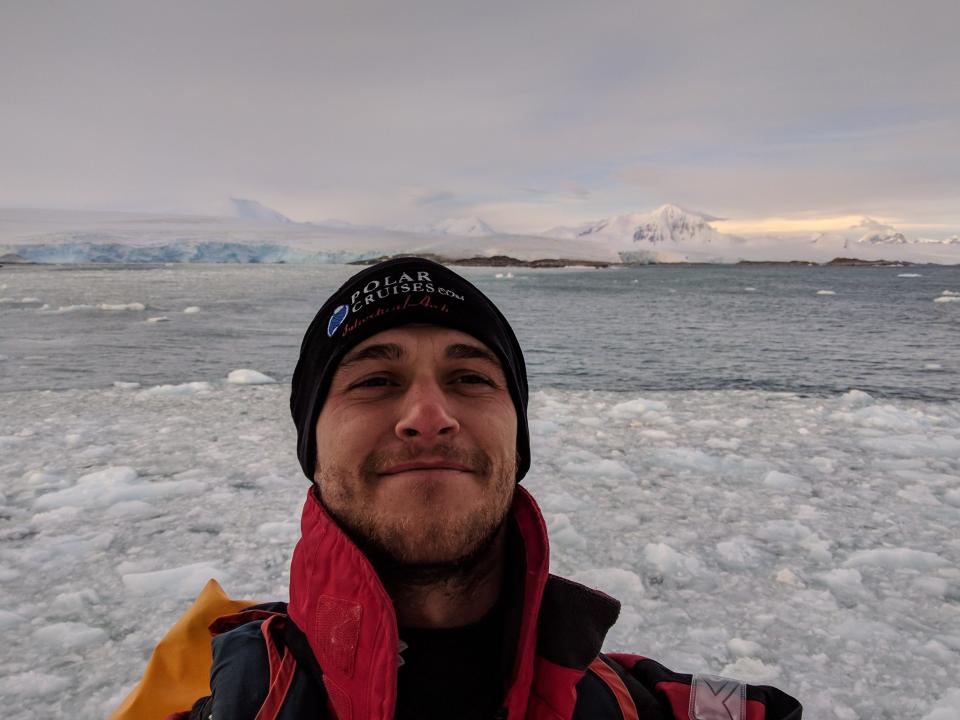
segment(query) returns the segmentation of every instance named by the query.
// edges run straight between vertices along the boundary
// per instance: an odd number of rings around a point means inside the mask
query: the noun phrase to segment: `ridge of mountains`
[[[655,263],[765,261],[825,262],[840,256],[871,260],[960,264],[960,235],[937,239],[909,237],[897,229],[866,217],[846,232],[735,235],[722,232],[713,225],[723,219],[668,203],[649,212],[618,215],[570,227],[555,227],[538,234],[501,234],[478,217],[449,218],[425,225],[388,228],[358,225],[341,221],[297,222],[255,200],[230,198],[233,217],[223,217],[59,210],[0,210],[0,254],[12,253],[33,262],[81,263],[88,262],[146,262],[337,263],[367,261],[377,257],[408,253],[423,253],[454,259],[506,256],[526,261],[562,259],[609,263]]]

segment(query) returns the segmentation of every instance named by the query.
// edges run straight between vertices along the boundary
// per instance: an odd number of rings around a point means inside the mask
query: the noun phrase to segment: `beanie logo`
[[[349,306],[345,304],[339,306],[334,310],[329,319],[327,329],[327,333],[328,337],[332,337],[344,321],[349,313]]]

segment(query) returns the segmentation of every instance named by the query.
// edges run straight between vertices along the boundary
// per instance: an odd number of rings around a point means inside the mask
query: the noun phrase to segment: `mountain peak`
[[[230,202],[232,207],[234,216],[243,219],[279,223],[294,223],[291,219],[255,200],[236,198],[230,198]]]
[[[401,226],[395,229],[404,231],[432,235],[451,235],[467,237],[481,237],[497,235],[497,231],[478,217],[462,217],[460,218],[445,218],[427,225],[409,226]]]

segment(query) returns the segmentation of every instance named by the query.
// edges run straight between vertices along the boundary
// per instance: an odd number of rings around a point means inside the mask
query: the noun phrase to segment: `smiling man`
[[[599,653],[606,633],[617,617],[620,605],[610,597],[548,573],[549,552],[544,522],[532,497],[518,485],[530,466],[526,371],[520,346],[504,316],[476,287],[443,266],[421,258],[399,258],[373,266],[352,277],[324,304],[305,335],[292,385],[291,408],[298,433],[298,459],[311,484],[292,561],[289,604],[260,605],[216,622],[209,696],[198,701],[189,717],[219,720],[321,718],[368,720],[451,718],[517,720],[672,718],[751,720],[800,717],[800,704],[775,688],[746,686],[732,679],[675,674],[653,661],[636,655]]]

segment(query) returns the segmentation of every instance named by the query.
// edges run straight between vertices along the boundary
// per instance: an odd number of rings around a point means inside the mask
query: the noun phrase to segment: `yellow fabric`
[[[211,639],[208,627],[217,617],[238,612],[255,603],[247,600],[230,600],[216,580],[210,579],[194,603],[158,643],[152,654],[142,678],[114,713],[110,716],[110,720],[162,720],[171,713],[190,709],[196,700],[210,694],[209,675],[212,662]]]

